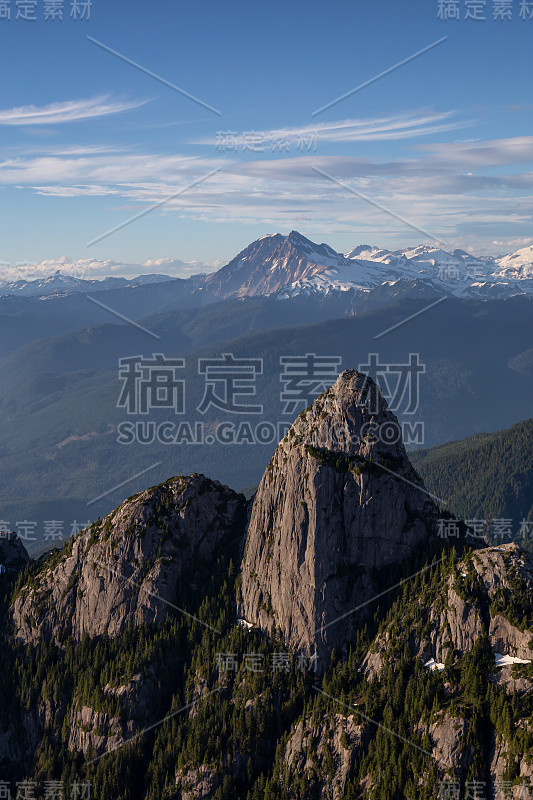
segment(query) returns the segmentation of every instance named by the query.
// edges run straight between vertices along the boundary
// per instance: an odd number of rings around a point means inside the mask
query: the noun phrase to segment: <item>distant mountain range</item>
[[[170,276],[159,274],[148,274],[129,279],[120,277],[107,277],[101,280],[93,279],[83,279],[68,275],[63,275],[59,269],[53,274],[47,277],[32,280],[0,281],[0,295],[14,295],[28,297],[45,297],[91,291],[105,291],[111,289],[130,287],[136,287],[148,284],[165,282],[171,280]]]
[[[367,372],[370,354],[379,354],[380,365],[406,365],[410,354],[417,354],[426,371],[420,378],[419,407],[415,414],[405,415],[405,398],[395,406],[403,424],[424,423],[424,441],[411,436],[410,446],[431,446],[485,431],[499,430],[531,416],[531,399],[533,388],[531,326],[533,299],[524,295],[490,302],[450,298],[425,314],[426,300],[403,299],[365,313],[335,317],[337,304],[300,296],[280,302],[273,297],[232,298],[201,309],[186,309],[142,318],[141,323],[159,339],[120,321],[37,340],[1,357],[0,420],[0,520],[37,520],[39,544],[43,543],[44,520],[85,521],[107,513],[118,496],[108,490],[126,480],[131,493],[143,487],[146,477],[131,479],[147,468],[154,483],[168,475],[200,472],[239,488],[256,484],[279,438],[278,425],[286,420],[280,357],[314,355],[340,358],[339,369],[353,366]],[[254,437],[249,443],[226,443],[221,436],[204,446],[186,438],[172,445],[161,441],[119,443],[119,425],[125,422],[143,423],[144,417],[128,416],[117,404],[121,388],[118,359],[130,356],[152,357],[155,352],[186,361],[178,376],[186,386],[185,414],[177,415],[173,409],[153,408],[145,421],[154,427],[169,421],[190,426],[193,433],[200,421],[211,436],[228,422],[238,431],[261,422],[275,427],[272,442]],[[199,411],[207,380],[198,370],[199,358],[220,358],[223,352],[239,358],[262,359],[262,373],[256,377],[257,401],[263,405],[263,415],[228,413],[212,407],[204,415]],[[393,393],[401,372],[388,375]],[[308,401],[306,392],[296,411],[302,410]],[[392,326],[393,334],[374,338]],[[309,388],[310,399],[322,390]]]
[[[421,284],[430,294],[435,292],[464,298],[493,299],[524,293],[533,293],[533,244],[501,257],[476,257],[459,248],[450,253],[433,245],[421,245],[414,248],[391,251],[363,244],[341,254],[325,243],[317,244],[293,230],[287,237],[278,233],[265,236],[253,242],[222,268],[209,275],[196,275],[189,279],[195,292],[213,295],[213,299],[276,294],[280,299],[302,294],[319,295],[352,290],[367,293],[382,286],[408,285]],[[100,280],[86,280],[65,275],[58,271],[49,277],[34,280],[0,281],[0,297],[10,295],[47,298],[75,293],[108,291],[119,288],[130,288],[175,280],[169,276],[157,274],[142,275],[132,279],[111,277]]]
[[[336,292],[357,291],[367,293],[383,286],[407,285],[412,288],[415,283],[424,286],[429,294],[451,295],[463,298],[492,299],[533,291],[533,246],[527,247],[503,258],[475,257],[459,249],[449,253],[437,247],[422,245],[412,249],[389,251],[362,244],[341,255],[326,244],[316,244],[293,230],[287,237],[277,234],[263,237],[250,245],[219,271],[207,277],[205,286],[219,297],[275,294],[282,298],[303,294],[320,295]]]
[[[198,371],[198,360],[232,353],[238,358],[262,359],[263,371],[256,380],[265,421],[276,428],[285,421],[281,357],[331,356],[340,367],[370,371],[371,357],[382,365],[380,381],[394,381],[415,353],[425,367],[415,423],[424,427],[423,438],[413,435],[408,445],[429,447],[485,431],[494,431],[531,417],[532,365],[532,247],[497,260],[482,261],[490,281],[444,280],[442,268],[456,268],[463,279],[477,260],[460,250],[449,253],[428,246],[394,253],[362,245],[344,255],[293,232],[287,236],[276,234],[258,239],[217,272],[184,279],[158,275],[90,282],[57,274],[37,285],[0,297],[0,520],[37,520],[42,534],[44,520],[79,520],[107,513],[116,499],[108,489],[155,465],[151,480],[180,472],[200,471],[239,488],[252,485],[261,476],[272,443],[255,440],[246,446],[217,441],[205,447],[187,441],[171,447],[157,439],[148,446],[138,441],[126,446],[117,440],[126,412],[116,407],[120,388],[119,358],[160,355],[186,360],[178,378],[186,383],[186,412],[178,418],[193,429],[200,420],[210,429],[225,421],[257,427],[258,418],[210,409],[205,416],[199,411],[206,380]],[[166,410],[154,409],[148,421],[159,424],[169,419]],[[449,298],[424,314],[434,300]]]

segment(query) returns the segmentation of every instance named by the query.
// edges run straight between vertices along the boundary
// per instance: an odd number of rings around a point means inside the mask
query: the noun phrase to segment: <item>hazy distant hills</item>
[[[170,474],[203,472],[240,489],[257,482],[289,418],[283,398],[282,359],[287,356],[333,358],[333,367],[293,409],[297,414],[345,367],[371,371],[371,360],[379,362],[377,381],[395,395],[394,383],[415,357],[422,367],[414,412],[409,413],[405,384],[397,396],[397,414],[408,427],[407,446],[429,447],[480,432],[502,429],[530,416],[533,385],[532,299],[530,294],[532,247],[498,259],[478,260],[461,250],[450,253],[428,246],[392,252],[362,245],[342,255],[326,244],[316,244],[295,232],[261,237],[214,274],[184,279],[155,275],[129,281],[69,281],[62,275],[0,297],[0,517],[5,520],[90,519],[109,510],[120,496],[108,490],[127,480],[127,492],[136,490],[131,478],[149,467],[153,483]],[[185,413],[156,409],[133,419],[117,406],[121,388],[118,359],[133,357],[153,358],[155,354],[186,361],[176,377],[185,382]],[[249,416],[213,408],[199,412],[206,385],[205,374],[199,374],[199,358],[221,358],[223,353],[262,362],[255,386],[263,414]],[[217,439],[219,425],[248,426],[253,432],[262,420],[274,431],[268,440],[245,439],[228,444]],[[157,425],[183,423],[193,432],[200,422],[214,442],[191,441],[187,435],[174,444],[160,442]],[[157,434],[125,445],[118,442],[121,423],[153,423]],[[487,280],[474,280],[476,269],[485,270]]]
[[[405,413],[405,397],[396,412],[408,424],[423,423],[425,447],[481,432],[500,429],[530,416],[533,378],[530,362],[532,300],[522,296],[489,303],[449,299],[379,339],[375,337],[426,307],[426,301],[404,300],[359,315],[320,322],[281,327],[284,315],[271,317],[272,308],[301,309],[301,320],[316,307],[303,297],[285,305],[267,297],[225,301],[203,310],[170,313],[144,321],[160,339],[156,340],[129,325],[108,325],[64,337],[42,340],[3,357],[0,367],[6,378],[0,393],[0,476],[2,517],[7,520],[95,517],[109,510],[124,491],[113,492],[87,507],[88,502],[157,463],[148,475],[127,483],[127,493],[167,475],[201,472],[239,488],[256,483],[280,438],[278,426],[290,420],[283,403],[280,357],[315,354],[339,359],[338,369],[368,367],[370,353],[379,354],[379,363],[392,368],[409,363],[410,354],[416,354],[425,370],[419,382],[418,410],[412,415]],[[185,359],[185,367],[178,372],[186,387],[186,411],[177,416],[173,409],[151,409],[149,416],[130,416],[117,405],[121,389],[117,358],[155,353]],[[220,358],[222,353],[234,354],[235,358],[262,359],[262,373],[256,376],[257,400],[264,406],[261,416],[234,414],[211,408],[204,415],[199,410],[207,381],[198,371],[198,358]],[[275,432],[271,441],[204,444],[183,440],[169,445],[156,440],[119,444],[117,427],[123,422],[188,423],[193,431],[200,421],[211,436],[221,423],[256,426],[261,420],[271,424]],[[393,380],[382,375],[377,382]]]
[[[29,280],[21,279],[14,281],[0,280],[0,295],[11,295],[42,298],[52,296],[91,291],[104,291],[116,288],[135,287],[148,284],[165,282],[171,280],[170,276],[159,274],[151,274],[141,275],[131,279],[116,277],[107,277],[103,279],[84,279],[62,274],[58,269],[53,275],[38,279]]]
[[[0,355],[35,340],[74,331],[91,326],[119,322],[123,316],[133,320],[171,311],[201,308],[224,299],[269,297],[280,302],[300,298],[307,298],[321,305],[314,317],[311,311],[304,319],[298,310],[295,316],[301,323],[356,314],[405,298],[436,299],[447,296],[484,300],[502,299],[519,294],[533,294],[533,245],[498,259],[474,257],[458,249],[450,253],[436,247],[425,246],[399,251],[388,251],[362,244],[342,255],[326,244],[316,244],[294,230],[287,236],[277,234],[266,236],[252,243],[226,265],[210,275],[198,275],[188,278],[170,278],[164,275],[146,275],[131,279],[113,277],[102,280],[84,280],[59,273],[34,281],[0,282]],[[274,315],[281,325],[288,324],[294,312],[284,309]]]
[[[42,372],[74,372],[78,370],[98,370],[117,365],[119,356],[134,353],[149,354],[155,351],[178,353],[228,340],[260,330],[304,324],[353,315],[354,294],[330,295],[322,298],[296,297],[281,304],[274,296],[227,299],[202,306],[142,316],[139,321],[153,336],[88,303],[101,316],[105,317],[105,324],[96,324],[55,336],[39,338],[0,356],[0,370],[3,377],[3,389],[12,386],[23,378]]]
[[[115,322],[126,324],[117,314],[133,319],[172,309],[196,308],[216,300],[214,296],[209,300],[198,282],[188,279],[174,279],[165,282],[132,287],[109,289],[105,291],[77,292],[70,294],[45,298],[9,296],[0,297],[0,354],[5,353],[31,341],[45,337],[65,333],[89,326]],[[99,303],[105,305],[110,311],[102,307]]]

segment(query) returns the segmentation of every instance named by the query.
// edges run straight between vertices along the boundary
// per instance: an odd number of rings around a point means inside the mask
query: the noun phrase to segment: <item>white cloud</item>
[[[148,101],[110,101],[107,95],[93,98],[54,103],[42,106],[30,105],[0,110],[0,125],[41,125],[56,124],[106,116],[137,108],[143,105]]]
[[[527,163],[533,161],[533,136],[524,136],[501,139],[471,142],[460,142],[419,145],[419,149],[430,152],[434,162],[470,169],[520,163]]]
[[[273,129],[253,132],[259,139],[257,144],[267,150],[275,143],[278,150],[282,152],[283,143],[287,142],[292,145],[301,143],[304,150],[314,135],[318,142],[342,143],[360,141],[373,141],[406,139],[418,136],[466,128],[470,123],[463,121],[448,121],[457,113],[453,111],[443,112],[434,112],[430,111],[391,115],[375,118],[355,119],[297,127]],[[224,135],[228,132],[220,132],[217,136],[200,139],[194,143],[223,147],[225,142]],[[243,131],[231,137],[231,143],[242,151],[250,141]]]
[[[203,159],[176,154],[164,155],[145,153],[117,153],[95,154],[80,154],[12,157],[0,161],[0,185],[18,185],[29,184],[33,186],[44,184],[55,187],[77,186],[82,184],[94,187],[99,185],[103,188],[102,194],[110,193],[104,188],[109,184],[122,185],[137,184],[145,182],[170,181],[190,176],[192,180],[198,177],[203,169],[206,172],[226,163],[222,158],[217,161],[207,158]]]
[[[317,153],[293,154],[258,156],[251,160],[214,153],[201,157],[77,146],[38,155],[31,151],[0,161],[0,185],[25,188],[43,195],[70,198],[85,196],[106,198],[110,217],[114,225],[186,188],[182,194],[153,212],[211,223],[255,223],[271,230],[303,227],[345,235],[352,231],[350,244],[371,240],[383,246],[418,243],[421,236],[313,171],[313,166],[320,169],[450,243],[474,250],[498,240],[498,250],[513,250],[502,243],[525,239],[533,209],[533,173],[515,167],[533,160],[533,136],[484,141],[439,142],[418,146],[412,157],[367,158],[327,155],[320,147],[320,142],[355,141],[355,136],[398,136],[441,125],[455,124],[451,113],[418,113],[363,120],[319,124],[319,145]],[[276,129],[271,136],[296,135],[296,129]],[[218,166],[221,171],[187,190],[188,186],[209,174]],[[194,265],[192,273],[204,268]],[[165,268],[151,270],[165,273]]]
[[[0,259],[0,280],[12,281],[21,280],[29,281],[50,276],[58,271],[65,276],[70,276],[83,280],[100,280],[106,277],[116,277],[133,278],[141,275],[158,274],[184,278],[203,272],[210,272],[222,265],[221,262],[206,263],[199,261],[186,262],[175,258],[165,258],[149,259],[142,263],[135,263],[119,262],[108,259],[73,259],[67,256],[47,259],[38,262],[7,262]]]

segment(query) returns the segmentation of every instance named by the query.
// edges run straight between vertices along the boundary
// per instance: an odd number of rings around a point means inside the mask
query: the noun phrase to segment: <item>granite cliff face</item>
[[[209,568],[219,549],[227,544],[228,537],[241,531],[245,517],[245,498],[217,482],[196,474],[188,477],[172,478],[127,500],[113,512],[84,532],[62,553],[58,563],[40,571],[36,581],[25,586],[13,605],[13,619],[16,638],[24,643],[36,644],[43,640],[72,638],[78,642],[85,632],[91,637],[103,634],[113,638],[131,624],[161,622],[175,599],[179,582],[183,580],[195,585],[196,573]]]
[[[408,459],[401,439],[399,425],[375,383],[365,375],[349,369],[340,376],[335,384],[298,418],[276,450],[263,477],[254,500],[243,559],[240,615],[268,632],[273,624],[282,631],[290,647],[320,657],[350,641],[358,615],[349,612],[375,593],[371,572],[409,557],[415,549],[430,538],[435,529],[437,510]]]
[[[353,715],[336,714],[329,725],[313,723],[309,717],[304,718],[292,729],[287,743],[285,747],[283,763],[285,773],[284,777],[288,784],[295,783],[304,778],[313,792],[313,796],[326,800],[340,800],[345,794],[347,782],[356,760],[360,756],[364,742],[363,727]],[[320,775],[326,771],[326,762],[330,771],[328,781],[321,780]]]
[[[153,717],[154,710],[157,706],[158,693],[162,692],[156,669],[151,666],[145,675],[141,673],[133,675],[130,681],[117,687],[107,684],[102,687],[103,702],[115,699],[120,706],[120,713],[114,715],[105,710],[97,710],[83,703],[75,696],[67,712],[69,729],[68,751],[81,752],[86,756],[91,752],[98,756],[121,745],[126,741],[139,733]]]
[[[533,686],[533,556],[515,545],[479,548],[479,541],[438,541],[438,511],[405,454],[397,422],[373,381],[349,370],[296,421],[270,461],[250,510],[243,496],[199,474],[172,479],[131,497],[64,547],[17,572],[29,560],[19,540],[0,541],[0,560],[10,567],[3,577],[0,665],[0,766],[13,780],[74,775],[76,764],[95,785],[95,796],[211,800],[239,797],[285,797],[289,800],[437,797],[443,778],[480,781],[492,792],[500,780],[533,780],[531,716]],[[383,606],[365,605],[383,590]],[[394,574],[411,576],[398,589]],[[317,655],[319,674],[312,674],[311,657]],[[285,641],[270,631],[279,628]],[[235,566],[242,556],[241,575]]]

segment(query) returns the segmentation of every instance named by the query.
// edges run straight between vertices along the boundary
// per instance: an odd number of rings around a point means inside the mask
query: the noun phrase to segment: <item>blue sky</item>
[[[204,2],[191,6],[166,0],[156,3],[93,0],[89,19],[70,19],[71,0],[64,0],[64,19],[44,20],[45,0],[36,0],[36,21],[17,19],[17,0],[10,0],[12,19],[0,18],[0,61],[4,78],[0,107],[0,262],[36,262],[44,273],[55,267],[96,275],[154,271],[188,274],[205,264],[225,263],[249,242],[267,233],[294,229],[343,251],[362,242],[392,248],[439,241],[479,253],[506,253],[532,242],[533,125],[532,69],[533,3],[486,1],[483,22],[465,18],[470,0],[458,0],[460,19],[438,19],[439,2],[302,2],[257,4]],[[445,41],[321,113],[313,112],[443,37]],[[221,112],[219,116],[103,48],[110,48]],[[157,204],[164,204],[108,236],[101,235]],[[363,199],[361,194],[425,231],[425,235]],[[511,6],[512,19],[493,19],[496,7]]]

